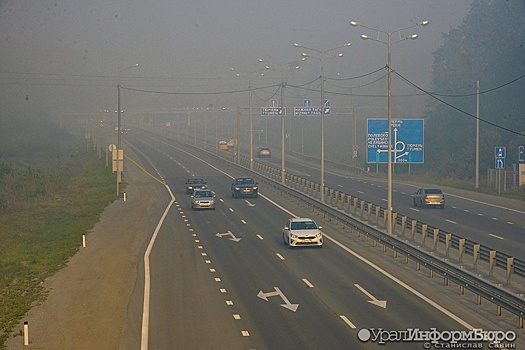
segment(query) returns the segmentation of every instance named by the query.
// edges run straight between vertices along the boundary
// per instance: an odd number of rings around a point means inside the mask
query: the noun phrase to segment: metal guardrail
[[[355,214],[359,209],[362,218],[365,213],[368,219],[374,213],[377,225],[380,219],[385,220],[385,213],[386,209],[360,199],[326,187],[325,203],[320,202],[315,198],[320,197],[320,185],[290,173],[286,175],[285,185],[280,183],[281,175],[280,170],[261,163],[256,162],[254,168],[253,175],[258,177],[258,181],[284,194],[304,203],[333,220],[337,220],[345,226],[350,227],[380,243],[405,257],[414,261],[446,279],[454,282],[462,289],[466,289],[487,300],[497,305],[499,315],[502,308],[519,317],[519,328],[523,328],[525,309],[525,300],[521,297],[492,283],[488,282],[449,262],[424,251],[398,238],[394,235],[390,235],[349,215],[347,211],[352,208]],[[495,250],[472,241],[417,221],[406,216],[399,216],[394,213],[395,228],[399,227],[403,230],[410,229],[413,234],[421,233],[423,240],[427,238],[433,240],[434,246],[438,243],[444,243],[449,247],[459,248],[464,246],[464,252],[476,256],[480,259],[488,262],[489,266],[504,267],[509,271],[509,261],[512,261],[512,270],[516,275],[525,276],[525,262],[511,257],[501,252],[493,253]],[[236,156],[231,153],[217,150],[208,146],[200,147],[183,143],[186,147],[190,146],[199,151],[225,159],[227,164],[233,169],[249,172],[249,159],[240,156],[240,164],[236,164]]]

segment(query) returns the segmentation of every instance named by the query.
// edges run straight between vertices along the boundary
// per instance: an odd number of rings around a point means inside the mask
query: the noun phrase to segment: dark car
[[[200,189],[205,189],[207,188],[207,184],[205,180],[201,178],[189,178],[186,182],[185,184],[186,188],[186,193],[188,194],[192,194],[195,190]]]
[[[247,177],[240,177],[235,179],[231,186],[231,193],[232,197],[236,198],[241,197],[249,197],[258,198],[258,193],[257,182],[253,178]]]
[[[422,207],[427,206],[435,206],[439,207],[443,209],[445,206],[445,197],[441,189],[437,188],[420,188],[412,195],[413,199],[414,206],[418,206]]]
[[[256,154],[257,157],[266,157],[270,158],[271,156],[271,152],[270,148],[266,147],[259,147]]]

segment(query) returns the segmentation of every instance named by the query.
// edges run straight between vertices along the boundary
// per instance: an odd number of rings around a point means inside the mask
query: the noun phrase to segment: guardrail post
[[[475,271],[477,269],[477,265],[479,258],[480,244],[474,244],[473,247],[473,267]]]
[[[422,242],[424,246],[426,242],[426,233],[428,226],[427,224],[422,224]]]
[[[372,212],[372,203],[368,203],[367,208],[367,221],[370,222],[370,220]]]
[[[439,229],[437,228],[435,228],[433,232],[433,251],[435,251],[437,250],[437,246],[439,237]]]
[[[459,256],[458,260],[460,264],[461,263],[463,262],[463,258],[465,250],[465,241],[467,241],[463,238],[462,238],[460,239],[459,240],[459,249],[458,247],[459,252]]]
[[[404,216],[402,218],[402,231],[401,233],[404,237],[405,233],[406,227],[406,222],[407,218],[408,217]]]
[[[349,194],[347,200],[347,207],[345,211],[348,212],[352,211],[351,210],[352,198]]]
[[[493,271],[496,260],[496,252],[495,250],[491,250],[489,254],[489,276],[492,277],[493,275]]]
[[[445,255],[448,260],[450,255],[450,250],[452,234],[448,233],[445,236]]]
[[[365,202],[364,200],[361,200],[361,204],[360,217],[363,217],[364,212]]]
[[[414,241],[415,237],[415,233],[417,229],[417,220],[412,220],[411,233],[411,240]]]
[[[357,212],[357,210],[358,198],[356,197],[354,197],[354,216]]]
[[[376,226],[379,226],[380,208],[381,210],[380,206],[376,206],[375,209],[375,218],[376,216],[375,220]]]
[[[508,257],[507,260],[507,284],[510,285],[511,283],[511,276],[514,271],[514,266],[513,261],[514,263],[514,257]]]
[[[399,213],[393,212],[392,215],[392,234],[395,234],[396,233],[397,219],[397,214]]]

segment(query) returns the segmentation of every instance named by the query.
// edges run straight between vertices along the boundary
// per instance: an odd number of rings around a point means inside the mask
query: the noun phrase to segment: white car
[[[323,242],[323,233],[319,230],[323,227],[317,225],[312,219],[306,218],[292,218],[288,219],[283,230],[283,243],[290,248],[300,246],[314,246],[322,248]]]

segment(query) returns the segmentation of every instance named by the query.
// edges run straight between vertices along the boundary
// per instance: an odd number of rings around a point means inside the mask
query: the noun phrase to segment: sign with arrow
[[[372,294],[367,291],[362,287],[358,284],[354,284],[355,287],[357,288],[371,299],[368,302],[374,305],[384,308],[386,308],[387,301],[385,300],[379,300],[372,295]]]
[[[216,236],[220,238],[223,238],[223,236],[231,236],[230,240],[235,241],[233,242],[238,242],[242,239],[240,238],[234,237],[236,236],[230,231],[229,231],[225,233],[217,233]]]
[[[281,298],[284,302],[281,306],[291,311],[296,312],[299,306],[299,304],[293,304],[286,298],[282,292],[278,287],[274,287],[275,292],[268,292],[264,293],[262,290],[256,295],[260,298],[266,301],[268,301],[268,297],[276,296],[280,296]]]

